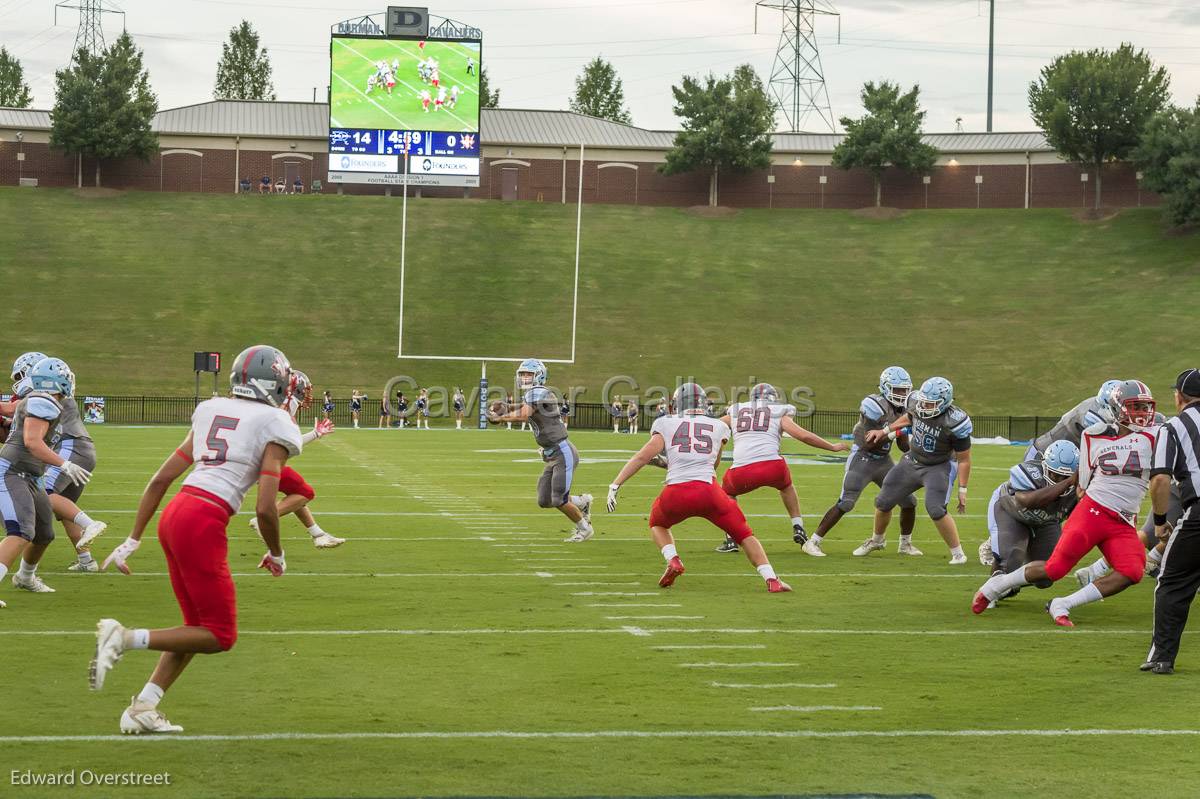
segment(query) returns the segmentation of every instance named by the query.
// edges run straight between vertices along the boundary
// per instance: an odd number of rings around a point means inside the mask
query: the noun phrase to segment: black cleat
[[[808,540],[807,534],[803,526],[799,524],[793,524],[793,539],[796,544],[801,545],[805,544]]]
[[[739,548],[736,542],[731,538],[727,537],[723,543],[715,549],[716,552],[723,553],[735,553],[739,551]]]
[[[1173,664],[1165,661],[1148,661],[1143,663],[1139,666],[1139,670],[1144,671],[1167,675],[1174,673]]]

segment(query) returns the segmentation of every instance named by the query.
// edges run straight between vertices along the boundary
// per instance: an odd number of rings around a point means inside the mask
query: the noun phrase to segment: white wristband
[[[958,489],[958,494],[963,495],[967,494],[968,490],[967,486],[960,486]]]

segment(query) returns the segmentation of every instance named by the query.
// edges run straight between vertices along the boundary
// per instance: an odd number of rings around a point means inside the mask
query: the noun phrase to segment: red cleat
[[[989,608],[990,600],[980,591],[975,594],[971,607],[972,612],[975,614],[981,614]]]
[[[1055,625],[1062,627],[1072,628],[1075,626],[1068,615],[1061,615],[1053,618]]]
[[[668,588],[672,586],[677,577],[683,574],[685,570],[680,558],[677,555],[670,560],[664,573],[658,583],[661,588]]]
[[[1057,626],[1071,628],[1075,626],[1069,617],[1068,609],[1064,607],[1065,603],[1062,599],[1056,598],[1046,604],[1045,608],[1052,619]]]
[[[767,589],[769,593],[780,593],[789,592],[792,590],[790,586],[777,578],[771,578],[766,581]]]

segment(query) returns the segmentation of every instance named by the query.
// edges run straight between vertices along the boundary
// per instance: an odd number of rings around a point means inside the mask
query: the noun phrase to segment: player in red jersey
[[[796,409],[794,405],[781,402],[776,387],[761,382],[751,389],[748,403],[733,403],[721,420],[733,430],[733,464],[723,475],[722,488],[732,498],[766,486],[778,491],[791,520],[794,542],[802,545],[808,540],[801,516],[799,502],[788,465],[781,452],[782,438],[784,433],[801,442],[817,448],[833,452],[848,451],[849,444],[829,442],[797,424],[794,419]],[[737,552],[737,544],[729,537],[716,551]]]
[[[754,535],[737,503],[722,491],[715,481],[715,467],[730,436],[730,429],[722,420],[706,416],[707,399],[701,387],[694,383],[687,383],[677,388],[672,401],[672,414],[661,417],[653,423],[650,439],[624,466],[609,490],[607,508],[610,513],[616,509],[619,488],[644,466],[649,464],[665,452],[667,464],[666,485],[653,505],[649,520],[653,539],[668,565],[659,582],[660,587],[667,588],[685,571],[678,555],[670,528],[690,518],[699,517],[708,519],[742,547],[751,563],[764,579],[769,593],[789,592],[791,588],[777,577],[761,544]]]
[[[280,518],[293,513],[304,526],[318,549],[335,548],[346,542],[344,538],[334,536],[323,530],[308,508],[309,503],[315,498],[315,491],[299,472],[289,465],[280,472],[279,491],[284,496],[277,504],[277,511]],[[304,372],[293,369],[293,388],[285,407],[295,424],[301,410],[311,407],[313,400],[312,382]],[[314,441],[333,432],[334,426],[332,420],[316,420],[313,430],[301,436],[305,448]],[[257,518],[251,518],[249,524],[257,533],[258,529]]]
[[[235,591],[227,559],[227,526],[251,486],[258,482],[257,515],[260,533],[269,548],[259,565],[276,577],[284,575],[286,565],[279,538],[279,520],[274,499],[287,458],[299,454],[302,447],[300,432],[283,407],[291,390],[291,370],[285,355],[273,347],[262,345],[246,348],[235,360],[231,373],[232,396],[209,399],[196,407],[188,436],[155,473],[141,499],[130,536],[104,562],[103,569],[112,563],[128,575],[127,560],[140,546],[142,535],[172,483],[195,465],[160,517],[157,530],[184,625],[163,629],[127,628],[109,617],[99,620],[95,652],[88,671],[91,690],[102,689],[107,674],[127,650],[152,649],[162,653],[150,680],[121,715],[120,730],[128,734],[181,732],[183,727],[171,724],[158,709],[159,702],[196,654],[213,654],[231,649],[237,637]]]
[[[1062,534],[1049,559],[1032,563],[1007,574],[993,576],[976,592],[971,611],[981,613],[1003,593],[1031,584],[1044,589],[1063,577],[1094,547],[1098,547],[1114,570],[1066,597],[1055,597],[1045,607],[1057,626],[1074,627],[1070,619],[1070,609],[1119,593],[1143,578],[1146,556],[1136,525],[1136,516],[1148,489],[1155,438],[1155,402],[1148,387],[1139,380],[1123,381],[1111,394],[1116,424],[1096,423],[1082,433],[1078,482],[1081,500],[1064,524]]]

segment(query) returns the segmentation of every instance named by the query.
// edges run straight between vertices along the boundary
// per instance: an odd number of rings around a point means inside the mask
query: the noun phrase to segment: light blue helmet
[[[29,371],[28,378],[32,390],[59,394],[65,397],[73,396],[75,388],[75,377],[69,367],[63,360],[56,358],[43,358]]]
[[[937,417],[948,409],[953,402],[953,385],[944,377],[931,377],[924,382],[916,393],[914,409],[917,416],[923,419],[931,419]]]
[[[1045,478],[1052,483],[1056,483],[1068,478],[1077,471],[1079,463],[1079,449],[1074,443],[1068,440],[1060,440],[1052,443],[1048,446],[1043,455],[1042,467]]]
[[[879,391],[892,405],[898,408],[903,408],[906,404],[908,396],[914,386],[910,376],[906,370],[898,366],[889,366],[881,373],[879,383]]]
[[[1115,401],[1116,389],[1124,382],[1116,379],[1109,379],[1102,384],[1096,396],[1099,413],[1107,422],[1111,423],[1115,421],[1120,407]]]
[[[26,379],[30,370],[40,361],[47,357],[43,352],[25,352],[15,360],[12,368],[11,377],[13,381],[12,390],[15,395],[20,396],[28,392],[29,388]]]
[[[519,389],[524,390],[545,385],[548,375],[547,367],[539,360],[530,358],[521,362],[516,371],[517,385]]]

